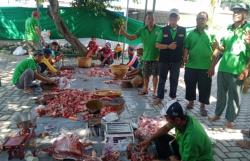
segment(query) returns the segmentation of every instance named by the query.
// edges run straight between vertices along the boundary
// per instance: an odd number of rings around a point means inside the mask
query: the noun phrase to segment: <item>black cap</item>
[[[32,55],[35,56],[39,55],[37,56],[43,56],[44,54],[43,50],[35,50]]]
[[[169,102],[168,102],[166,106],[162,109],[161,114],[161,115],[173,117],[182,117],[187,115],[187,112],[186,111],[178,101],[174,100]]]
[[[239,4],[235,4],[231,9],[233,11],[238,9],[239,10],[243,10],[248,12],[249,10],[249,5],[248,5],[244,3],[237,3]]]
[[[43,53],[49,55],[53,54],[52,53],[50,49],[46,48],[44,50],[43,48]]]

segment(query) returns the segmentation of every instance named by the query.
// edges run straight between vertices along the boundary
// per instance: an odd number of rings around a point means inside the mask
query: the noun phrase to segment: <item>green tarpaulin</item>
[[[96,16],[93,12],[83,8],[78,8],[66,7],[64,8],[60,8],[60,14],[62,18],[67,25],[70,30],[76,37],[81,38],[88,38],[92,36],[99,38],[116,41],[124,42],[124,38],[118,35],[113,32],[113,27],[112,25],[115,19],[123,16],[117,13],[109,11],[105,11],[106,16],[100,15]],[[0,7],[0,17],[1,21],[0,26],[0,39],[5,40],[24,40],[24,35],[25,27],[24,29],[26,19],[31,16],[31,12],[35,9],[33,8],[11,7]],[[63,38],[57,31],[52,19],[48,16],[47,12],[47,8],[40,8],[41,16],[40,21],[41,29],[51,30],[51,39],[59,39]],[[133,19],[129,18],[128,21],[128,32],[133,33],[141,27],[143,26],[143,23]],[[126,40],[127,43],[132,44],[137,44],[139,41],[135,41],[129,42],[131,41]]]

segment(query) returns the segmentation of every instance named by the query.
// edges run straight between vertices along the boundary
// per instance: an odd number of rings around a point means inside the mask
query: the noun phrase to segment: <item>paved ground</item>
[[[250,128],[250,112],[249,108],[250,98],[250,93],[243,95],[242,109],[239,116],[236,121],[235,130],[224,129],[225,120],[223,119],[214,123],[208,121],[207,117],[201,117],[199,114],[199,105],[196,101],[195,107],[190,113],[198,118],[203,124],[212,139],[214,143],[214,161],[250,161],[250,150],[242,149],[235,145],[235,141],[243,138],[240,132],[241,129],[246,129]],[[31,96],[25,94],[11,85],[11,78],[15,64],[24,57],[16,57],[0,53],[0,74],[2,85],[0,88],[0,144],[6,136],[16,132],[16,127],[11,120],[11,117],[17,112],[24,111],[28,111],[35,106]],[[137,96],[137,92],[134,88],[129,90],[124,90],[123,94],[127,104],[127,108],[121,117],[124,119],[129,119],[135,121],[138,116],[143,113],[154,115],[158,113],[160,108],[153,106],[151,96]],[[82,88],[91,87],[90,89],[97,86],[103,86],[111,88],[120,88],[114,85],[95,84],[96,78],[89,78],[85,83],[84,81],[76,78],[72,84],[73,88]],[[184,100],[185,88],[183,78],[183,70],[182,72],[178,89],[178,98],[183,105],[187,102]],[[216,85],[214,80],[211,99],[211,105],[208,106],[209,115],[213,115],[216,99]],[[0,161],[6,161],[6,154],[3,152],[0,156]],[[52,159],[46,158],[41,159],[45,161]],[[62,124],[63,124],[61,119],[56,120]],[[46,118],[47,122],[50,118]],[[39,122],[43,122],[42,118]],[[167,97],[165,101],[169,100]]]

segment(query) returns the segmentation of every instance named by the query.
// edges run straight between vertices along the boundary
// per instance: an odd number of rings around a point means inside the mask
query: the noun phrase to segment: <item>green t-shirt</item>
[[[181,160],[184,161],[213,161],[213,157],[212,144],[210,139],[202,126],[195,118],[191,116],[187,116],[187,124],[184,132],[182,132],[177,129],[176,130],[176,140],[179,146],[179,151],[181,156]]]
[[[222,72],[225,72],[237,75],[239,74],[245,69],[248,62],[250,58],[250,46],[245,43],[244,36],[245,31],[249,31],[250,29],[250,25],[249,23],[245,23],[245,24],[239,27],[234,29],[232,25],[228,27],[226,35],[222,38],[221,43],[224,48],[223,56],[222,57],[219,65],[219,69],[218,70]]]
[[[14,72],[12,80],[12,83],[15,85],[18,81],[23,72],[27,69],[37,70],[37,65],[33,57],[29,57],[23,60],[18,64],[17,65]]]
[[[147,27],[140,28],[136,33],[137,37],[139,37],[140,38],[142,42],[144,47],[143,54],[143,61],[154,61],[159,59],[159,49],[158,49],[155,47],[156,41],[157,38],[159,33],[161,32],[161,28],[157,26],[154,26],[153,30],[150,32]]]
[[[215,41],[215,36],[212,34],[207,30],[200,32],[196,29],[195,29],[191,31],[190,32],[187,36],[186,40],[185,41],[185,48],[188,49],[188,55],[189,53],[188,61],[186,65],[186,67],[196,69],[209,69],[212,61],[212,53],[213,55],[212,45]]]
[[[32,17],[31,17],[27,19],[25,23],[25,32],[26,40],[30,41],[39,42],[39,35],[37,33],[35,28],[39,26],[38,21],[38,20]]]

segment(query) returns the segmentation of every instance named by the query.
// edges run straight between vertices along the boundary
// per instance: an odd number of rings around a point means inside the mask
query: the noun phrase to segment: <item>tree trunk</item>
[[[82,44],[81,43],[68,29],[67,27],[64,23],[59,14],[59,5],[58,0],[49,0],[50,5],[49,10],[49,14],[53,20],[55,24],[57,29],[63,36],[73,47],[76,50],[81,54],[83,54],[85,56],[87,52],[87,48]]]

